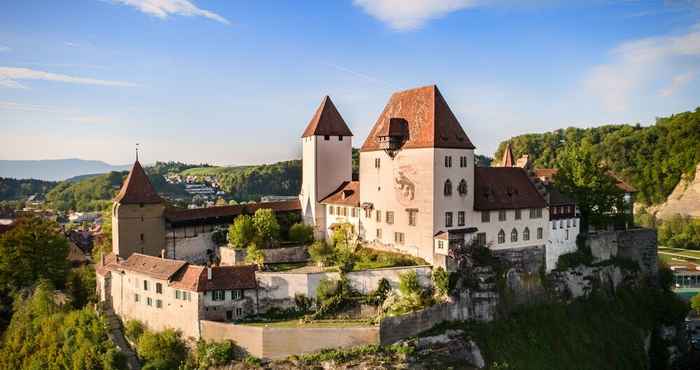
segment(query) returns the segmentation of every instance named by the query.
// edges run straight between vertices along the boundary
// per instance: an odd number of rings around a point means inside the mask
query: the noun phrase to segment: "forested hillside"
[[[700,107],[693,112],[685,112],[657,119],[655,125],[644,127],[638,125],[607,125],[588,129],[572,128],[562,129],[547,133],[522,135],[510,139],[514,156],[518,157],[523,154],[529,154],[536,167],[557,167],[559,157],[565,147],[573,145],[593,146],[593,152],[613,170],[638,189],[637,200],[649,204],[663,202],[684,174],[692,176],[696,165],[700,160]],[[501,158],[506,142],[502,142],[493,158]]]
[[[0,177],[0,200],[23,200],[34,194],[45,194],[58,183],[55,182],[30,179],[22,179],[4,178]]]

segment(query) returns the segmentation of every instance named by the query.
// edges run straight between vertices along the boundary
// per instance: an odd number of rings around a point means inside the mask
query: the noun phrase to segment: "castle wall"
[[[548,272],[555,268],[559,257],[564,254],[573,252],[577,250],[576,240],[579,233],[580,221],[578,218],[571,219],[553,220],[549,222],[549,235],[546,246],[546,267]]]
[[[114,203],[112,211],[113,252],[123,258],[127,258],[133,253],[141,253],[153,256],[161,256],[161,250],[165,248],[165,221],[163,214],[165,207],[163,204],[124,204]]]
[[[447,231],[453,229],[457,229],[474,226],[478,220],[474,215],[473,207],[474,203],[474,161],[473,150],[463,149],[452,149],[436,148],[434,151],[434,193],[433,191],[434,202],[433,235],[440,231]],[[467,184],[467,195],[460,195],[458,189],[459,184],[462,179],[466,180]],[[448,196],[444,194],[445,181],[449,179],[452,185],[452,194]],[[446,226],[446,212],[452,212],[453,216],[452,226]],[[461,226],[458,221],[458,212],[465,212],[465,221]],[[460,157],[467,157],[467,167],[460,167]],[[445,167],[445,157],[451,157],[451,167]]]

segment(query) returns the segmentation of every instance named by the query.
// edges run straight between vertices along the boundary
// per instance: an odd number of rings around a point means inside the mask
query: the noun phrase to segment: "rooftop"
[[[331,100],[329,96],[325,96],[302,135],[302,137],[317,136],[354,136]]]
[[[356,207],[360,207],[360,190],[359,181],[346,181],[341,184],[339,188],[321,200],[321,203],[326,204],[335,204]]]
[[[121,204],[155,204],[164,203],[164,200],[159,196],[149,180],[147,175],[138,160],[136,160],[128,176],[114,201]]]
[[[483,210],[517,209],[530,208],[544,208],[546,204],[545,200],[528,177],[527,173],[524,169],[516,167],[475,167],[475,191],[474,210]]]

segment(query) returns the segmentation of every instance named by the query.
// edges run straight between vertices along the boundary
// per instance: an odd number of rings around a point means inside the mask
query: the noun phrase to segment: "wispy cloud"
[[[369,82],[376,83],[388,86],[388,83],[380,79],[371,76],[364,73],[353,70],[339,65],[328,63],[323,64],[327,66],[344,73],[352,76]]]
[[[111,0],[114,2],[134,7],[142,12],[159,18],[164,19],[171,15],[192,16],[200,16],[220,22],[229,25],[230,21],[218,14],[210,11],[199,8],[189,0]]]
[[[584,80],[584,86],[587,91],[599,97],[607,109],[613,111],[621,111],[626,109],[630,98],[633,93],[649,88],[653,83],[660,83],[666,80],[672,80],[671,85],[659,92],[666,96],[672,95],[691,81],[695,75],[693,71],[700,68],[700,27],[696,26],[686,33],[674,36],[654,37],[626,42],[615,48],[612,52],[612,62],[594,67]]]
[[[396,30],[403,31],[415,29],[419,28],[430,20],[444,16],[452,12],[479,5],[476,0],[354,0],[354,4],[360,7],[368,14],[386,23],[392,28]]]
[[[78,77],[41,71],[26,68],[6,67],[0,67],[0,87],[19,88],[28,88],[17,81],[24,80],[42,80],[78,84],[98,85],[105,86],[132,87],[138,85],[130,82],[98,79]]]
[[[12,50],[9,47],[0,45],[0,52],[8,52]]]
[[[117,122],[117,120],[113,117],[98,115],[87,115],[75,110],[40,105],[20,103],[9,101],[0,101],[0,111],[12,111],[30,113],[50,114],[55,119],[63,121],[85,124],[108,124]]]
[[[74,42],[70,42],[66,41],[65,43],[64,41],[64,45],[71,47],[78,47],[81,45],[79,44]]]

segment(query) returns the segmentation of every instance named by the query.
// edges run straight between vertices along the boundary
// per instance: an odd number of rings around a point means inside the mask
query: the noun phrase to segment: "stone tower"
[[[302,135],[303,162],[302,185],[300,195],[300,202],[302,209],[302,217],[305,223],[314,226],[316,237],[322,237],[326,226],[324,209],[319,202],[334,191],[344,182],[352,180],[352,133],[329,97],[326,95]]]
[[[165,246],[165,221],[164,217],[165,201],[159,197],[144,170],[137,159],[134,164],[120,191],[114,201],[112,212],[112,219],[113,253],[127,259],[134,252],[155,256],[161,256],[161,251]]]

